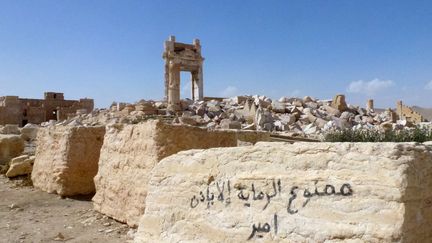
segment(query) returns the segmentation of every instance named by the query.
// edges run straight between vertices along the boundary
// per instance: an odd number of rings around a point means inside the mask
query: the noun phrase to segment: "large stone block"
[[[284,143],[259,143],[254,146],[185,151],[164,159],[152,170],[145,213],[140,222],[135,242],[244,242],[248,240],[294,242],[432,242],[432,161],[431,148],[423,145],[387,143],[296,143],[292,145]]]
[[[95,188],[93,179],[98,170],[98,162],[105,131],[105,127],[78,127],[57,126],[39,129],[37,136],[38,144],[36,151],[36,156],[33,168],[32,176],[33,185],[37,188],[50,193],[56,193],[63,196],[67,196],[91,194],[95,192]]]
[[[238,135],[235,131],[208,131],[197,127],[174,125],[169,125],[157,120],[152,120],[144,123],[133,125],[114,125],[107,130],[101,151],[98,174],[95,178],[96,194],[93,199],[95,209],[100,212],[132,226],[136,226],[140,217],[144,212],[147,193],[147,186],[150,172],[157,163],[162,159],[177,152],[190,149],[203,149],[215,147],[237,146],[237,139],[248,141],[259,139],[263,137],[256,133]]]
[[[5,164],[11,160],[12,158],[16,157],[21,154],[24,150],[24,142],[19,135],[6,135],[0,134],[0,165]]]

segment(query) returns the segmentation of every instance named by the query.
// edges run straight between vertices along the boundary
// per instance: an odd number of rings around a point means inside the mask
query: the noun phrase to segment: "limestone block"
[[[32,164],[27,160],[23,161],[14,163],[11,164],[7,172],[6,171],[6,176],[10,178],[18,176],[31,174],[32,170]]]
[[[194,149],[202,149],[214,147],[228,147],[237,145],[237,136],[235,131],[209,131],[197,127],[169,125],[157,120],[151,120],[144,123],[134,125],[112,126],[107,130],[101,152],[98,175],[95,177],[96,193],[93,199],[95,209],[100,212],[129,225],[136,226],[140,217],[144,212],[147,193],[147,186],[150,172],[157,163],[162,159],[183,150]]]
[[[224,129],[241,129],[241,123],[237,121],[233,121],[229,119],[222,119],[220,123],[221,128]]]
[[[35,155],[36,157],[31,178],[35,187],[50,193],[56,193],[63,196],[83,195],[94,193],[95,189],[93,179],[97,172],[98,168],[98,161],[105,131],[105,127],[86,127],[56,126],[54,127],[40,128],[37,136],[38,144]]]
[[[331,106],[336,109],[342,112],[347,110],[348,108],[348,107],[345,100],[345,96],[341,94],[339,94],[335,96],[332,101]]]
[[[19,155],[24,151],[24,142],[19,135],[6,135],[0,134],[0,164],[4,164],[10,160],[11,159],[18,156]]]
[[[24,140],[29,141],[36,139],[38,128],[39,130],[39,126],[32,124],[27,124],[22,128],[21,129],[21,135]]]
[[[432,148],[424,145],[411,143],[400,144],[394,143],[296,143],[291,145],[286,143],[258,143],[254,146],[185,151],[164,159],[152,170],[144,217],[141,218],[135,242],[244,242],[248,240],[263,242],[432,242]]]
[[[20,132],[19,128],[17,124],[7,124],[0,130],[0,134],[20,134]]]

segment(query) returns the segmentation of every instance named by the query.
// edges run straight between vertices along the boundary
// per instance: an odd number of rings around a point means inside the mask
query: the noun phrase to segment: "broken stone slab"
[[[24,150],[24,141],[21,137],[20,135],[10,135],[0,134],[0,165],[8,162],[13,158],[19,156]]]
[[[39,130],[37,137],[38,145],[36,150],[34,166],[31,178],[35,187],[50,193],[56,193],[63,196],[83,195],[90,194],[95,192],[95,187],[93,179],[98,170],[98,163],[100,151],[103,141],[105,131],[105,127],[81,127],[57,126],[55,127],[43,128]]]
[[[222,121],[221,119],[220,125],[221,129],[241,129],[241,123],[237,121],[233,121],[229,119],[223,119]]]
[[[10,178],[24,175],[28,175],[32,173],[33,165],[27,160],[23,161],[17,162],[11,164],[9,167],[8,171],[6,172],[6,176]]]
[[[284,143],[259,143],[254,146],[185,151],[164,159],[152,170],[144,217],[142,216],[134,242],[244,242],[248,240],[264,242],[432,242],[432,190],[432,162],[431,147],[412,143],[296,143],[291,145]]]

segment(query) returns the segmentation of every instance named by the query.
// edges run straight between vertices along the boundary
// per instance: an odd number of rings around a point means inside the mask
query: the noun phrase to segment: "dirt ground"
[[[91,197],[71,198],[62,198],[57,195],[44,192],[29,186],[23,186],[25,180],[21,179],[11,181],[2,175],[0,175],[0,242],[10,243],[21,242],[100,242],[108,243],[115,242],[131,242],[134,234],[136,230],[130,228],[126,225],[115,221],[93,210]]]

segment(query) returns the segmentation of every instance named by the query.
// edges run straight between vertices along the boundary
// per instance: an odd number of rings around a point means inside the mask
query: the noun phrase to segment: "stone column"
[[[199,77],[199,72],[192,72],[192,90],[191,88],[192,94],[192,99],[196,101],[197,100],[201,100],[203,99],[202,90],[202,83],[200,86]]]
[[[164,100],[166,101],[168,100],[168,96],[169,82],[169,65],[168,61],[166,61],[165,68],[165,76],[164,74],[165,80],[165,87]]]
[[[367,102],[367,110],[373,110],[374,108],[374,100],[373,99],[369,99]]]
[[[202,100],[204,99],[203,92],[203,74],[202,61],[201,64],[197,74],[197,76],[195,88],[195,100]]]
[[[180,66],[172,61],[169,66],[169,77],[168,98],[168,110],[173,111],[179,111],[181,110],[180,101]]]

